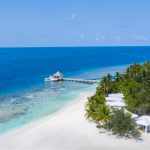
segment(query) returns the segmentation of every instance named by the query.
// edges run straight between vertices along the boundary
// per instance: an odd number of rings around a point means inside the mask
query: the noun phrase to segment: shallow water
[[[43,88],[27,92],[21,95],[17,95],[12,98],[11,96],[6,98],[7,99],[0,103],[0,131],[1,133],[13,128],[15,128],[23,125],[27,123],[42,117],[46,116],[55,112],[61,108],[66,104],[72,100],[73,100],[80,95],[79,94],[83,91],[89,91],[94,90],[95,86],[96,85],[92,85],[90,86],[85,84],[77,83],[71,83],[71,85],[68,81],[68,83],[53,83],[53,85],[45,85]]]

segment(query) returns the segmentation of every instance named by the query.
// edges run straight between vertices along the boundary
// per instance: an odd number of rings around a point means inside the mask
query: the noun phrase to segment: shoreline
[[[97,150],[101,149],[110,150],[134,150],[132,149],[141,150],[148,150],[149,145],[150,141],[150,135],[143,136],[143,141],[137,141],[129,139],[117,138],[113,135],[109,135],[106,133],[100,133],[95,124],[90,122],[86,120],[85,115],[85,107],[84,107],[88,97],[94,94],[95,90],[91,92],[84,92],[80,94],[78,98],[77,98],[55,113],[46,117],[30,123],[22,127],[1,135],[0,136],[0,149],[5,150],[44,150],[85,150],[83,149],[90,150]]]

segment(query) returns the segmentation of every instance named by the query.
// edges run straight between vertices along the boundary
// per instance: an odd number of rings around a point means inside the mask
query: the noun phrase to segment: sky
[[[150,0],[11,0],[0,0],[0,47],[4,47],[31,46],[90,46],[113,45],[150,45]]]

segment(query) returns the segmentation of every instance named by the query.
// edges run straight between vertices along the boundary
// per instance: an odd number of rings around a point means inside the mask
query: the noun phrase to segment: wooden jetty
[[[66,81],[77,82],[89,84],[94,84],[99,82],[99,80],[90,80],[86,79],[72,78],[64,78],[63,74],[62,73],[58,71],[59,72],[57,72],[51,76],[48,77],[44,79],[46,82],[49,81]]]
[[[94,84],[99,82],[99,80],[90,80],[86,79],[72,78],[63,78],[63,81],[66,81],[77,82],[89,84]]]

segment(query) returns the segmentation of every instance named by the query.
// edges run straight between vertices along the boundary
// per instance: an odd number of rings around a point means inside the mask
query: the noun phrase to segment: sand
[[[140,141],[118,138],[116,136],[110,135],[107,133],[100,133],[98,129],[96,128],[95,124],[90,122],[85,119],[85,111],[84,107],[88,97],[94,93],[85,92],[80,95],[74,102],[68,105],[64,108],[58,112],[54,114],[37,121],[28,124],[20,128],[11,131],[0,136],[0,150],[135,150],[133,149],[140,150],[149,150],[150,140],[150,135],[142,135],[143,140]]]

